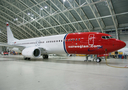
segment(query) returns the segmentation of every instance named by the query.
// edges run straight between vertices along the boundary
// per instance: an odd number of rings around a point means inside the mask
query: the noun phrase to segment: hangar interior
[[[106,33],[111,35],[115,38],[122,40],[126,43],[126,47],[128,47],[128,0],[0,0],[0,42],[7,43],[7,37],[6,22],[8,22],[10,26],[15,38],[20,39],[34,38],[36,37],[56,35],[77,32],[99,32]],[[24,61],[21,56],[4,56],[0,55],[0,88],[2,90],[41,90],[39,89],[49,90],[53,89],[54,90],[86,90],[84,89],[93,90],[109,90],[107,89],[114,90],[128,90],[128,85],[127,87],[128,79],[128,74],[127,69],[121,67],[127,67],[128,63],[127,59],[123,60],[119,60],[114,59],[114,60],[109,59],[108,61],[109,65],[116,66],[121,68],[110,67],[106,65],[105,61],[99,64],[92,62],[82,62],[86,57],[75,58],[73,57],[48,59],[43,61],[41,59],[29,61]],[[0,47],[1,52],[6,49],[5,47]]]
[[[0,11],[1,9],[0,18],[0,42],[7,42],[6,26],[6,22],[9,22],[15,37],[18,39],[34,38],[35,37],[45,36],[61,34],[76,32],[101,32],[105,33],[112,34],[112,36],[118,39],[119,37],[119,39],[127,41],[126,39],[128,31],[128,9],[127,0],[26,0],[0,0]]]

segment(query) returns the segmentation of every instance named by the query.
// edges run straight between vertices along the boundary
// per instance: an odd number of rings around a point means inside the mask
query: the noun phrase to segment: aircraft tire
[[[30,58],[27,58],[27,60],[30,60]]]
[[[43,57],[43,59],[48,59],[48,55],[46,54],[44,54]]]
[[[24,60],[27,60],[26,56],[25,58],[24,56]]]
[[[100,57],[99,59],[98,57],[96,60],[97,63],[100,63],[101,61]]]
[[[24,60],[30,60],[31,58],[24,57]]]

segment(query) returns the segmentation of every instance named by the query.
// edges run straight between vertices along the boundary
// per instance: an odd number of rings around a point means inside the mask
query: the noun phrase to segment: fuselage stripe
[[[68,54],[67,50],[66,49],[66,45],[65,40],[67,35],[68,35],[67,33],[64,37],[63,46],[64,47],[64,51]]]

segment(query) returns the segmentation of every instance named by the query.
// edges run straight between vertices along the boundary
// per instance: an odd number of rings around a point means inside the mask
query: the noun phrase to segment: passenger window
[[[75,39],[72,40],[75,41]]]
[[[72,39],[71,40],[72,42]]]
[[[80,37],[79,40],[80,42]]]
[[[70,41],[70,39],[67,40]]]
[[[77,39],[76,40],[77,42]]]

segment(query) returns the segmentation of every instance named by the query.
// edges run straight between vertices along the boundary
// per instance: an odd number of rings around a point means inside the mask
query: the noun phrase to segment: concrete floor
[[[102,63],[90,62],[84,62],[82,61],[86,58],[84,57],[69,57],[65,58],[53,57],[52,56],[47,60],[42,60],[41,58],[37,59],[33,59],[30,61],[25,61],[22,56],[0,56],[0,90],[128,90],[128,68],[118,68],[110,67],[106,65],[105,61],[100,62]],[[124,59],[108,59],[108,64],[113,66],[120,67],[127,67],[128,63],[128,60]]]

